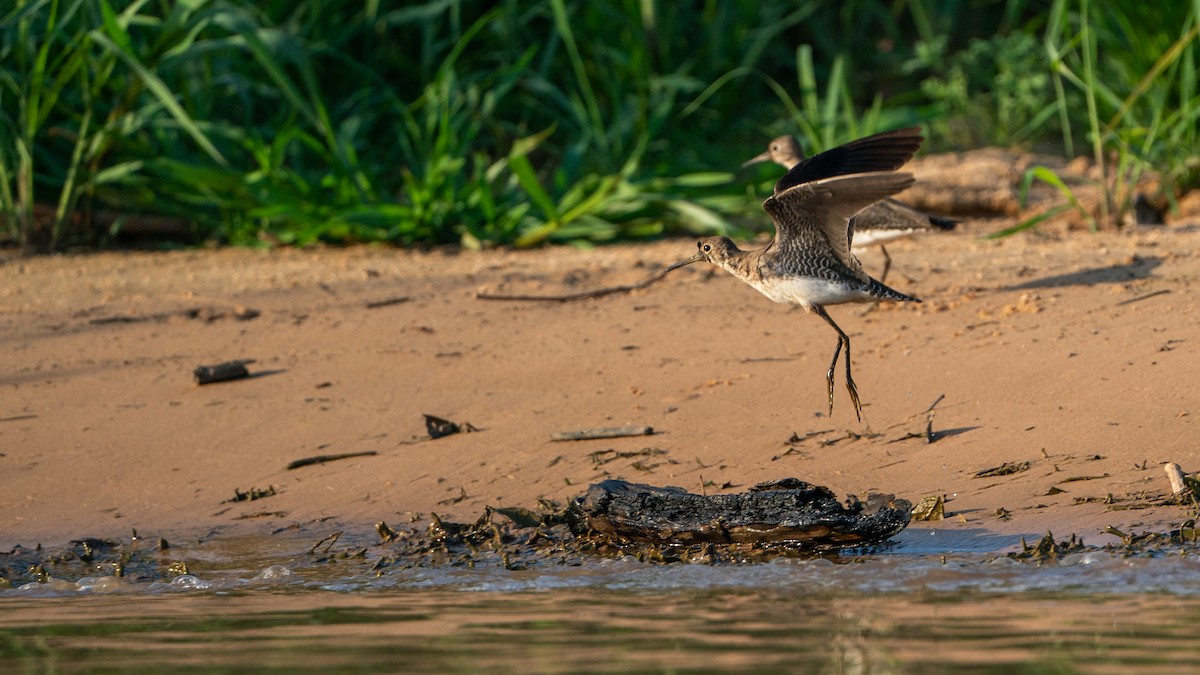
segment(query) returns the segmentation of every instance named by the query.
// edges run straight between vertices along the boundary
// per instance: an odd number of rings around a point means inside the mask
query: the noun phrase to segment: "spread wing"
[[[951,219],[931,215],[898,201],[891,199],[884,199],[875,206],[866,210],[856,218],[858,231],[892,229],[941,230],[953,229],[957,223]]]
[[[805,183],[842,175],[895,170],[907,163],[919,148],[923,140],[919,127],[911,127],[882,133],[856,140],[802,160],[785,174],[775,185],[774,193],[778,195],[790,188]]]
[[[773,220],[776,230],[775,242],[783,248],[795,241],[813,241],[811,234],[815,231],[818,241],[823,240],[837,259],[854,272],[864,276],[861,265],[850,251],[853,234],[852,218],[864,208],[880,200],[910,187],[915,181],[910,173],[874,172],[831,177],[795,186],[769,198],[762,205]]]

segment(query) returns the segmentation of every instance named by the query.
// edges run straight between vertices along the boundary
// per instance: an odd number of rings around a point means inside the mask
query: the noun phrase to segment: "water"
[[[1200,654],[1200,554],[1125,557],[1102,550],[1073,554],[1055,564],[1037,565],[973,551],[939,554],[922,551],[917,530],[895,552],[842,559],[783,559],[756,565],[648,565],[629,560],[600,560],[577,567],[541,566],[510,572],[493,559],[471,569],[451,567],[396,569],[370,575],[363,560],[318,559],[306,554],[311,542],[228,541],[172,551],[161,563],[186,557],[191,573],[171,580],[152,574],[140,581],[101,576],[27,584],[0,592],[0,672],[150,671],[179,670],[478,672],[647,671],[938,672],[1167,672],[1191,670]]]

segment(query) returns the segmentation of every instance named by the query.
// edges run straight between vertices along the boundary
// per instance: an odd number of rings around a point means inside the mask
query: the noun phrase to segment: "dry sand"
[[[954,545],[997,548],[1024,536],[1079,534],[1093,544],[1116,540],[1098,533],[1109,524],[1125,530],[1166,530],[1190,515],[1186,508],[1156,505],[1170,491],[1162,463],[1200,470],[1198,227],[1181,224],[1104,234],[1024,234],[992,243],[977,238],[1001,224],[966,223],[961,232],[894,243],[891,286],[925,299],[922,305],[832,307],[831,314],[850,335],[865,418],[857,423],[839,372],[833,416],[827,416],[824,374],[837,338],[819,318],[769,300],[711,266],[690,266],[641,291],[570,303],[482,301],[475,292],[555,293],[636,281],[695,250],[689,239],[581,250],[557,248],[528,252],[414,252],[383,248],[258,251],[123,252],[31,258],[7,255],[0,268],[0,547],[61,544],[74,538],[233,536],[292,529],[369,533],[375,521],[404,524],[415,513],[474,519],[485,506],[536,506],[539,498],[564,503],[607,476],[716,494],[788,475],[828,486],[839,494],[883,491],[909,499],[946,494],[947,519],[913,527],[953,536]],[[198,387],[192,368],[236,358],[255,358],[250,379]],[[653,426],[653,436],[551,443],[555,431],[629,424]],[[424,412],[471,424],[480,431],[421,442]],[[308,456],[368,451],[378,453],[291,470],[288,463]],[[975,473],[1008,462],[1029,462],[1023,472],[982,479]],[[231,504],[235,492],[274,487],[277,495]],[[882,256],[872,250],[860,256],[869,272],[878,273]],[[238,320],[236,308],[258,309],[257,318]],[[923,437],[934,402],[933,444]],[[408,300],[369,309],[365,303],[401,297]]]

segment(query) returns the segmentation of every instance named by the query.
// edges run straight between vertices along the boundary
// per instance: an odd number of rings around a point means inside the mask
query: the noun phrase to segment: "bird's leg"
[[[879,279],[881,283],[885,281],[892,263],[892,259],[885,246],[880,245],[880,250],[884,258],[884,267]]]
[[[891,256],[883,245],[878,246],[884,257],[884,266],[881,274],[878,280],[882,283],[886,280],[887,275],[890,269],[892,262]],[[859,316],[865,316],[876,310],[879,307],[880,301],[874,301],[869,304],[866,309],[861,312]]]
[[[856,418],[861,422],[861,404],[856,386],[851,376],[851,355],[849,338],[843,330],[835,323],[822,306],[816,305],[813,310],[821,317],[839,334],[839,341],[827,375],[827,381],[830,409],[832,415],[833,389],[833,376],[839,354],[845,345],[846,386],[856,413]]]
[[[861,423],[861,404],[856,385],[851,376],[851,368],[850,347],[848,337],[843,334],[842,339],[845,343],[846,350],[845,358],[846,380],[846,386],[856,413],[856,419]]]
[[[839,337],[831,363],[827,373],[827,387],[829,410],[830,418],[832,414],[834,395],[834,373],[839,355],[842,348],[842,339]],[[827,314],[823,316],[828,320]]]

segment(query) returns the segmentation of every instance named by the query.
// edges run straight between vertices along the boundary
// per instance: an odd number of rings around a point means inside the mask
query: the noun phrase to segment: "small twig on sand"
[[[945,393],[939,395],[935,401],[926,409],[926,413],[933,411],[940,402],[945,398]]]
[[[326,455],[322,455],[309,457],[293,461],[287,465],[286,469],[291,470],[302,467],[317,464],[348,458],[377,455],[377,451],[363,451],[359,452]]]
[[[1170,293],[1171,289],[1161,289],[1156,291],[1132,298],[1131,298],[1115,303],[1114,306],[1121,306],[1144,300],[1161,295]]]
[[[407,296],[397,296],[394,297],[371,301],[366,302],[364,306],[368,309],[372,309],[405,303],[411,299]]]
[[[933,431],[933,421],[936,414],[936,407],[945,397],[944,392],[933,402],[925,412],[927,413],[927,422],[924,437],[929,445],[935,442],[942,436]]]
[[[497,294],[485,292],[476,292],[476,298],[482,300],[525,301],[550,301],[563,302],[601,297],[607,295],[619,293],[625,293],[643,289],[662,279],[666,274],[668,268],[664,268],[641,281],[633,284],[626,284],[573,293],[541,295],[526,295],[522,294],[510,295]]]
[[[1102,479],[1110,477],[1110,474],[1107,473],[1099,475],[1092,475],[1074,476],[1062,479],[1056,483],[1058,484],[1063,484],[1073,482],[1093,480]]]
[[[611,427],[579,430],[555,433],[552,437],[551,441],[569,441],[614,438],[632,436],[654,435],[654,429],[649,426],[628,426],[624,427]]]
[[[339,531],[325,537],[316,543],[310,550],[310,554],[315,554],[317,549],[323,544],[327,543],[325,552],[327,553],[334,543],[339,539],[343,531]]]
[[[184,318],[201,320],[210,323],[220,319],[231,317],[240,321],[250,320],[259,317],[263,312],[253,308],[239,306],[230,311],[214,306],[197,306],[178,310],[169,311],[143,315],[114,315],[90,319],[88,323],[94,325],[119,324],[128,324],[146,322],[161,322],[178,316]]]
[[[1014,474],[1029,470],[1031,464],[1026,460],[1021,462],[1005,462],[999,466],[993,467],[976,472],[973,477],[977,478],[1002,476]]]
[[[917,438],[921,438],[925,439],[927,443],[932,444],[941,438],[941,435],[933,430],[933,421],[936,414],[936,407],[945,399],[945,394],[941,394],[935,400],[923,413],[913,414],[900,424],[905,424],[921,414],[926,414],[926,423],[924,433],[910,432],[900,437],[887,442],[894,443]],[[893,425],[893,428],[900,425]]]

